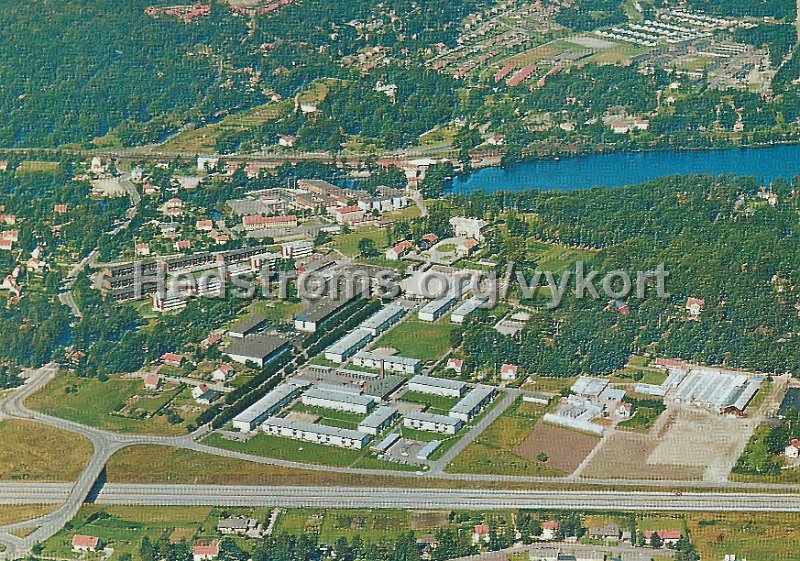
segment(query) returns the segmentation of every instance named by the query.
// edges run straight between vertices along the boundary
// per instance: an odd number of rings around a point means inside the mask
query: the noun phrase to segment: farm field
[[[80,378],[72,373],[61,373],[50,383],[27,400],[26,405],[35,410],[68,420],[100,428],[119,432],[160,435],[178,435],[187,433],[187,425],[183,423],[171,424],[167,415],[156,415],[148,419],[144,419],[118,414],[122,410],[133,406],[142,414],[153,414],[174,397],[176,407],[191,409],[184,421],[190,421],[199,414],[199,408],[194,408],[190,393],[186,390],[171,396],[165,396],[170,392],[170,388],[166,388],[155,398],[145,390],[141,379],[132,379],[113,377],[103,383],[95,378]]]
[[[544,409],[527,404],[519,400],[512,406],[460,454],[455,459],[445,470],[452,473],[486,473],[502,475],[521,475],[558,476],[565,475],[562,471],[536,459],[536,457],[524,457],[516,452],[516,448],[521,445],[536,427],[538,419],[544,413]]]
[[[92,444],[81,436],[37,423],[10,419],[0,422],[0,481],[30,481],[71,482],[77,479],[92,454]]]
[[[515,453],[529,460],[535,460],[538,455],[544,453],[547,457],[547,466],[565,473],[573,473],[599,442],[599,438],[595,436],[581,433],[541,422],[537,425],[527,438],[514,449]]]
[[[399,355],[420,359],[424,362],[436,360],[444,356],[451,348],[450,336],[456,328],[445,319],[445,323],[435,323],[423,322],[412,318],[405,321],[393,329],[378,341],[377,346],[387,348],[394,348]]]
[[[59,505],[0,505],[0,525],[10,524],[30,520],[50,513],[57,509]]]
[[[746,559],[750,561],[788,561],[797,559],[797,551],[795,545],[800,538],[800,516],[792,514],[748,513],[727,513],[723,514],[709,513],[688,513],[686,519],[691,535],[703,559],[722,559],[726,553],[736,552],[737,559]]]

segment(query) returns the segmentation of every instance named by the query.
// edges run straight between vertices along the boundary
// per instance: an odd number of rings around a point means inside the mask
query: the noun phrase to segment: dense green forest
[[[538,314],[531,328],[512,338],[497,334],[489,311],[472,318],[464,339],[464,349],[476,364],[520,363],[527,371],[553,376],[568,376],[579,372],[608,373],[624,365],[631,353],[649,352],[711,364],[725,364],[768,373],[800,372],[800,340],[790,334],[800,331],[800,317],[796,308],[800,266],[798,216],[798,200],[790,185],[777,182],[773,185],[782,198],[777,208],[754,196],[760,184],[749,178],[695,176],[667,178],[636,187],[565,193],[528,192],[470,196],[453,200],[457,208],[470,214],[502,217],[505,226],[494,229],[489,251],[501,260],[522,263],[521,269],[529,278],[537,265],[526,260],[525,241],[531,238],[585,248],[601,249],[590,265],[603,273],[613,270],[650,271],[662,262],[671,274],[666,285],[671,298],[630,299],[631,315],[621,315],[607,308],[605,300],[568,298],[558,310]],[[687,319],[683,308],[689,296],[705,299],[706,308],[698,322]]]

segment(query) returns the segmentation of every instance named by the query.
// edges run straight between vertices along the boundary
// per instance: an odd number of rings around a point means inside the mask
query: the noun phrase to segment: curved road
[[[350,468],[301,463],[250,455],[209,446],[196,441],[208,433],[207,428],[179,437],[118,434],[32,411],[24,406],[24,401],[54,378],[58,370],[54,364],[30,373],[27,384],[0,402],[0,418],[16,418],[36,422],[82,435],[93,443],[93,455],[78,480],[73,484],[21,483],[0,484],[0,504],[62,504],[55,512],[34,519],[0,527],[0,544],[6,548],[1,557],[18,558],[30,553],[32,547],[56,534],[74,517],[92,490],[110,457],[123,448],[138,445],[158,445],[176,447],[229,458],[290,468],[358,475],[371,475],[409,480],[409,488],[287,487],[256,487],[144,485],[107,484],[100,490],[96,502],[112,504],[254,504],[272,506],[326,506],[414,508],[534,508],[579,508],[633,510],[800,511],[800,495],[779,493],[800,491],[800,486],[727,482],[716,484],[700,481],[654,481],[457,474],[444,473],[440,464],[430,473]],[[664,492],[600,491],[502,491],[481,489],[479,483],[499,481],[536,484],[581,484],[603,486],[665,488]],[[474,489],[414,489],[412,481],[418,478],[473,482]],[[24,538],[15,537],[13,531],[36,529]],[[681,495],[672,492],[675,488],[699,490]],[[730,493],[707,492],[721,487]]]

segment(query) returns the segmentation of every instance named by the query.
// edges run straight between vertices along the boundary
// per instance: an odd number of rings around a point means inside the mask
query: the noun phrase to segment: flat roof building
[[[375,406],[375,402],[372,398],[354,393],[348,393],[329,389],[317,386],[305,392],[302,397],[302,404],[309,406],[318,407],[356,414],[361,414],[365,415]]]
[[[375,337],[382,333],[401,319],[407,312],[406,308],[395,303],[390,303],[362,323],[359,328],[368,330]]]
[[[418,359],[414,358],[390,355],[385,355],[364,351],[360,351],[353,356],[353,365],[376,369],[380,369],[382,364],[385,371],[397,372],[410,374],[414,374],[420,371],[422,367],[422,362]]]
[[[461,420],[465,422],[468,422],[478,415],[494,398],[498,392],[496,387],[485,385],[477,385],[460,401],[450,410],[450,416]]]
[[[372,339],[372,335],[368,330],[360,329],[356,329],[343,337],[328,348],[325,352],[325,359],[338,363],[343,363],[367,345]]]
[[[467,383],[457,380],[445,379],[422,375],[417,375],[409,380],[409,391],[446,397],[461,398],[467,388]]]
[[[581,377],[572,385],[571,389],[572,393],[581,396],[592,398],[597,398],[605,390],[609,383],[609,381],[605,379],[586,377]]]
[[[388,374],[368,381],[363,385],[363,394],[372,398],[378,402],[386,400],[406,383],[406,378],[402,376]]]
[[[488,301],[487,297],[475,296],[460,304],[451,314],[450,319],[451,323],[461,324],[465,321],[466,317],[478,309]]]
[[[266,322],[268,318],[264,314],[253,313],[242,319],[228,331],[229,336],[235,338],[243,338],[256,333]]]
[[[418,451],[417,456],[417,460],[426,461],[435,450],[438,449],[442,442],[438,440],[432,440],[425,445]]]
[[[448,295],[430,302],[418,311],[418,318],[422,321],[432,322],[437,320],[446,314],[448,310],[456,304],[458,300],[455,296]]]
[[[234,418],[232,422],[234,428],[242,432],[252,432],[267,418],[275,414],[292,401],[300,394],[302,386],[299,386],[292,383],[285,383],[279,385]]]
[[[353,449],[361,449],[371,440],[369,435],[358,431],[276,417],[271,417],[262,424],[262,429],[265,434],[289,438],[325,445]]]
[[[289,347],[290,343],[288,340],[270,335],[254,335],[234,340],[224,352],[231,359],[237,362],[243,363],[252,362],[261,367],[268,363],[273,359],[284,349]]]
[[[453,417],[422,412],[410,412],[405,415],[403,423],[405,427],[425,431],[452,435],[457,433],[463,425],[462,421]]]
[[[398,417],[398,409],[391,406],[381,406],[377,408],[358,425],[358,431],[372,435],[378,435],[391,426]]]
[[[356,299],[360,295],[354,294],[348,295],[346,290],[341,292],[338,298],[332,298],[316,301],[307,301],[305,310],[294,317],[294,326],[297,330],[311,333],[316,332],[318,328],[324,324],[328,319],[346,305]]]

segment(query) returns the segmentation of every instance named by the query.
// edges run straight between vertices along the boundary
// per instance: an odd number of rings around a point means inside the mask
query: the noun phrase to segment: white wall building
[[[304,393],[302,397],[302,404],[309,406],[318,407],[351,413],[365,415],[376,405],[372,398],[358,394],[341,392],[317,386]]]
[[[287,383],[279,385],[267,394],[234,418],[232,423],[234,428],[242,432],[251,432],[255,430],[261,422],[273,415],[296,398],[300,393],[302,387],[291,383]]]
[[[384,370],[395,372],[409,374],[414,374],[420,371],[422,367],[422,363],[419,359],[392,355],[383,355],[365,351],[361,351],[354,355],[352,363],[357,366],[375,369],[380,369],[382,363]]]
[[[362,323],[358,328],[368,330],[375,337],[382,333],[398,322],[407,312],[406,308],[395,303],[390,303]]]
[[[378,435],[391,426],[399,416],[398,409],[390,406],[381,406],[376,409],[358,425],[358,431],[372,435]]]
[[[451,323],[461,324],[465,321],[466,317],[478,309],[488,301],[487,297],[475,296],[460,304],[453,312],[450,317]]]
[[[472,238],[482,242],[485,240],[485,231],[488,225],[487,221],[480,219],[462,217],[452,217],[449,222],[453,226],[455,234],[458,237]]]
[[[463,425],[462,421],[453,417],[422,412],[411,412],[405,415],[403,423],[405,427],[412,429],[451,435],[455,434],[460,430]]]
[[[338,363],[343,363],[367,345],[372,339],[372,335],[368,330],[362,329],[356,329],[345,336],[335,343],[325,351],[325,359]]]
[[[352,449],[362,449],[370,440],[370,436],[362,432],[324,425],[291,420],[283,418],[271,417],[264,422],[262,429],[265,434],[295,439],[320,444]]]
[[[467,383],[456,380],[445,379],[421,375],[415,375],[409,382],[408,387],[409,391],[433,395],[437,395],[445,397],[458,398],[462,397],[467,388]]]
[[[461,420],[466,423],[478,415],[486,406],[490,404],[498,392],[496,387],[485,385],[477,385],[460,401],[450,410],[450,416]]]
[[[418,312],[418,318],[423,321],[433,322],[441,318],[451,308],[458,302],[457,298],[448,295],[428,303]]]

